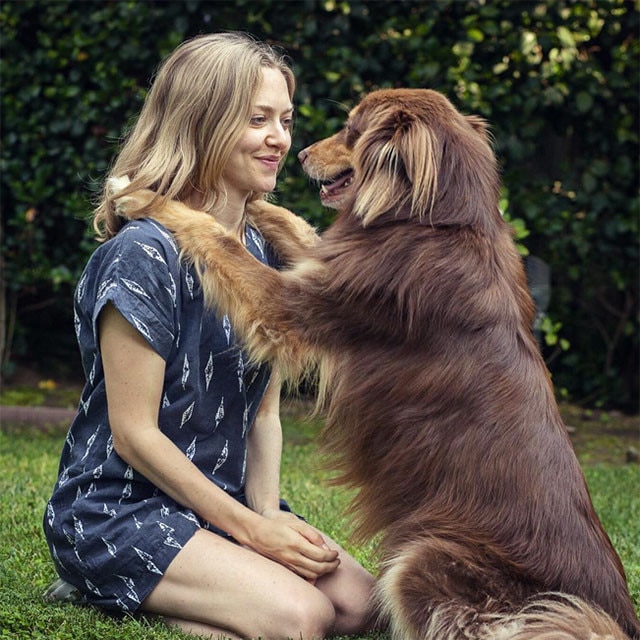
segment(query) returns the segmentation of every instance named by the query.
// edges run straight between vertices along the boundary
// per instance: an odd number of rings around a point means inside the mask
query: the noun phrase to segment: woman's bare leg
[[[178,554],[157,586],[142,604],[142,610],[164,616],[185,630],[193,629],[195,633],[222,634],[228,637],[297,638],[321,638],[333,634],[336,623],[336,612],[330,598],[322,591],[284,567],[251,551],[206,530],[199,530]]]
[[[204,624],[168,616],[162,616],[164,623],[169,626],[174,626],[186,633],[201,636],[209,640],[242,640],[241,636],[236,636],[225,630],[220,629]]]
[[[318,579],[315,586],[327,596],[334,607],[336,616],[335,631],[336,635],[347,635],[362,634],[376,629],[376,616],[372,606],[371,594],[375,584],[375,578],[332,539],[328,538],[325,534],[321,534],[330,548],[338,550],[341,563],[337,570]]]

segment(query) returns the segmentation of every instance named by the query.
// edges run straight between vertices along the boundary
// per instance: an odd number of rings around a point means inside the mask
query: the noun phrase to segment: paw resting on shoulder
[[[128,192],[131,182],[127,175],[126,176],[112,177],[107,180],[107,190],[110,197],[114,199],[115,207],[115,211],[118,216],[130,219],[137,219],[145,217],[151,217],[148,210],[149,206],[157,196],[154,192],[145,189]]]

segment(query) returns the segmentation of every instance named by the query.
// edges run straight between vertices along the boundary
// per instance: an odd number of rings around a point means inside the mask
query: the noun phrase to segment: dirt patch
[[[608,412],[585,409],[576,405],[561,403],[560,411],[569,431],[571,440],[582,464],[638,464],[640,460],[640,415],[628,415],[615,411]],[[67,429],[74,416],[82,386],[71,384],[57,384],[51,381],[39,379],[21,385],[13,384],[1,392],[0,405],[0,425],[4,430],[32,428],[43,429]],[[301,421],[308,426],[302,429],[306,437],[317,428],[307,422],[313,408],[313,401],[306,399],[289,399],[282,403],[283,417],[293,421]]]
[[[574,405],[562,403],[559,408],[570,433],[570,437],[581,463],[586,464],[608,463],[615,464],[638,463],[640,459],[640,415],[627,415],[614,411],[609,412],[589,410]]]

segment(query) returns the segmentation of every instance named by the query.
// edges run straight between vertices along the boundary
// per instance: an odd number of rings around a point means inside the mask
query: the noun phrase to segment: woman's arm
[[[148,344],[142,336],[111,304],[107,304],[99,319],[100,345],[105,376],[109,420],[113,436],[115,450],[123,459],[152,483],[184,506],[192,509],[213,524],[242,539],[248,536],[248,530],[256,526],[259,519],[208,479],[158,427],[158,417],[166,363]]]
[[[273,510],[279,511],[279,486],[282,446],[282,434],[280,418],[280,398],[281,382],[277,372],[273,371],[270,381],[248,436],[247,465],[247,473],[245,491],[248,503],[251,509],[261,514],[266,514]]]
[[[143,337],[110,303],[106,305],[99,317],[100,346],[105,377],[109,419],[116,451],[124,460],[156,486],[185,507],[190,508],[212,524],[226,531],[242,544],[283,564],[304,577],[311,578],[333,571],[338,564],[333,552],[328,552],[307,536],[297,534],[293,526],[266,518],[247,508],[210,481],[158,427],[158,417],[165,372],[165,362],[149,345]]]

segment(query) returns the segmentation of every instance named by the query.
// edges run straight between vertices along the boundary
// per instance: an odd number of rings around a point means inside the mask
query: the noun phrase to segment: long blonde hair
[[[128,176],[132,183],[118,196],[143,188],[154,190],[158,197],[144,209],[149,210],[161,199],[184,199],[197,192],[204,208],[210,210],[226,198],[221,176],[230,154],[250,118],[252,105],[261,80],[263,67],[279,69],[286,80],[290,99],[294,98],[295,80],[293,72],[286,59],[278,50],[242,32],[226,32],[198,36],[184,42],[162,62],[136,123],[130,132],[105,182],[111,177]],[[126,222],[116,214],[113,197],[105,187],[94,213],[93,224],[97,239],[102,241],[113,237]],[[264,197],[263,193],[253,193],[252,200]]]

